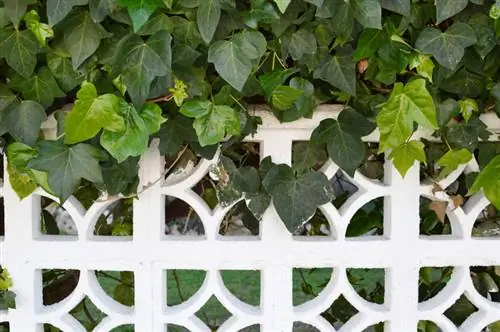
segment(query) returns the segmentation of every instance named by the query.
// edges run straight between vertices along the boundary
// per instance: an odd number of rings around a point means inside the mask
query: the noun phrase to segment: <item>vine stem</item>
[[[167,102],[173,99],[173,94],[169,94],[165,95],[158,97],[147,100],[147,102],[156,103],[163,102]]]
[[[133,195],[123,196],[116,195],[107,197],[107,198],[98,200],[95,202],[105,202],[116,199],[125,199],[134,198],[148,190],[155,185],[165,177],[175,166],[178,163],[188,147],[188,145],[185,145],[181,151],[178,154],[176,158],[172,164],[163,172],[162,173],[159,178],[143,187],[140,191]]]

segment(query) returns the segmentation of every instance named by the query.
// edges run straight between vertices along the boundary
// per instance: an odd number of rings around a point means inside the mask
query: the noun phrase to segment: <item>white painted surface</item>
[[[419,237],[419,199],[421,195],[432,198],[432,185],[420,184],[417,164],[403,180],[390,162],[386,163],[384,182],[372,181],[357,172],[353,180],[360,189],[338,211],[330,203],[320,208],[331,222],[332,235],[328,237],[294,238],[286,230],[272,206],[265,213],[259,237],[221,237],[217,228],[230,207],[218,207],[212,211],[191,188],[209,171],[215,160],[202,162],[187,176],[164,183],[157,183],[141,194],[134,204],[134,238],[97,238],[92,234],[97,217],[113,202],[96,203],[87,211],[72,197],[63,205],[74,221],[79,235],[75,237],[52,237],[39,235],[40,196],[47,196],[42,190],[20,202],[6,180],[3,187],[6,222],[6,236],[0,243],[0,263],[11,272],[17,297],[17,309],[0,312],[0,321],[8,320],[13,332],[42,332],[42,323],[49,323],[65,331],[78,332],[85,329],[67,313],[87,295],[99,309],[109,315],[94,331],[106,331],[123,324],[134,324],[137,332],[165,332],[167,323],[182,325],[192,331],[210,331],[194,314],[213,294],[233,315],[219,330],[233,332],[254,324],[261,324],[261,331],[268,332],[291,331],[294,320],[315,326],[321,331],[336,331],[319,315],[342,293],[360,312],[339,331],[356,332],[382,321],[386,322],[386,332],[415,332],[418,320],[431,320],[437,323],[442,331],[476,332],[500,318],[500,305],[489,302],[475,291],[469,275],[469,267],[473,265],[500,265],[500,239],[471,239],[471,229],[481,210],[489,204],[482,194],[474,195],[464,207],[448,211],[453,230],[453,236]],[[270,155],[276,163],[291,163],[291,142],[308,138],[321,119],[338,116],[339,106],[322,106],[312,119],[305,119],[290,124],[280,124],[268,114],[263,114],[264,124],[256,135],[248,140],[260,142],[262,157]],[[204,223],[205,235],[200,237],[165,236],[164,209],[164,195],[177,197],[192,206]],[[332,281],[316,299],[294,307],[292,301],[292,271],[294,267],[334,267]],[[199,292],[187,302],[173,307],[166,307],[165,273],[166,269],[194,269],[207,271],[206,279]],[[347,280],[346,267],[386,268],[386,302],[382,305],[368,303],[357,295]],[[350,218],[368,201],[385,196],[384,236],[346,239],[345,234]],[[61,303],[48,307],[42,305],[41,269],[80,269],[80,281],[75,291]],[[240,301],[227,290],[218,271],[225,269],[261,270],[261,306],[254,307]],[[135,307],[129,308],[115,302],[103,292],[95,278],[94,270],[134,270],[136,284]],[[438,296],[424,303],[418,303],[418,270],[424,266],[456,266],[455,272],[449,284]],[[464,293],[480,310],[457,329],[442,313]],[[164,162],[154,145],[142,158],[140,171],[141,187],[158,179],[164,168]],[[477,170],[477,163],[472,160],[441,182],[443,186],[450,185],[462,172]],[[500,126],[498,118],[489,115],[482,119],[497,133]],[[322,169],[329,178],[339,169],[329,162]],[[374,132],[365,141],[376,141],[379,136]],[[449,199],[441,193],[439,199]]]

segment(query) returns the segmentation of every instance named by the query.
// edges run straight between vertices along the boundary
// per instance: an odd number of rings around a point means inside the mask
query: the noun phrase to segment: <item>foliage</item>
[[[86,181],[97,191],[118,194],[135,194],[129,189],[137,183],[137,158],[143,154],[152,138],[160,138],[160,151],[170,158],[187,151],[203,157],[212,157],[218,146],[235,163],[223,162],[219,168],[223,181],[216,186],[218,201],[226,205],[244,196],[249,209],[258,219],[272,200],[288,228],[293,231],[313,216],[317,207],[333,199],[327,179],[315,169],[327,156],[351,176],[359,169],[365,169],[373,156],[362,139],[377,129],[381,135],[377,153],[386,153],[403,176],[416,161],[443,169],[442,178],[474,156],[484,154],[481,143],[491,135],[479,117],[486,112],[500,112],[500,37],[499,1],[385,0],[324,1],[320,0],[141,0],[116,0],[22,1],[0,0],[0,133],[7,141],[8,170],[13,187],[22,199],[39,185],[64,201]],[[303,117],[310,118],[319,104],[340,102],[346,106],[337,118],[324,120],[313,133],[310,142],[297,145],[293,166],[275,165],[270,161],[244,166],[232,157],[235,144],[256,130],[260,121],[248,113],[248,105],[264,103],[280,121],[289,122]],[[469,193],[481,190],[499,208],[497,159],[490,158]],[[418,139],[417,130],[431,131],[447,145],[441,155],[428,153],[429,144]],[[40,127],[49,116],[57,121],[57,137],[51,137]],[[255,181],[253,187],[244,181]]]

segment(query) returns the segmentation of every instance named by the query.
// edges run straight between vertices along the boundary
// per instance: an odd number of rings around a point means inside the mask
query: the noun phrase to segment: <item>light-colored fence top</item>
[[[158,182],[134,201],[134,237],[100,237],[93,235],[96,220],[112,201],[96,202],[87,210],[73,197],[63,205],[75,221],[79,236],[73,237],[40,235],[40,196],[48,195],[40,191],[20,202],[5,178],[3,189],[5,212],[5,236],[0,243],[1,264],[8,268],[14,281],[17,309],[0,312],[0,321],[8,321],[12,332],[43,331],[42,324],[49,323],[65,331],[86,331],[69,313],[86,295],[107,316],[94,331],[107,331],[124,324],[133,324],[138,332],[164,332],[168,323],[181,325],[192,331],[209,331],[208,327],[194,315],[213,294],[233,315],[218,330],[233,332],[258,323],[264,332],[292,331],[293,322],[307,323],[322,331],[336,331],[320,314],[341,294],[360,312],[340,329],[344,332],[363,331],[367,326],[386,321],[385,332],[415,332],[419,320],[432,320],[444,331],[478,332],[492,322],[500,320],[500,306],[485,299],[474,289],[468,267],[500,265],[500,239],[478,239],[471,236],[472,227],[479,214],[489,203],[481,193],[475,195],[462,207],[446,210],[452,227],[452,235],[425,237],[419,235],[419,197],[449,199],[444,192],[433,196],[432,185],[420,183],[419,168],[416,164],[403,179],[390,162],[386,162],[384,182],[368,179],[358,172],[352,180],[360,189],[338,210],[331,204],[322,205],[321,210],[331,224],[332,235],[327,237],[293,237],[286,229],[271,206],[263,216],[259,237],[225,237],[218,234],[219,224],[231,207],[216,207],[213,211],[191,188],[202,179],[216,161],[202,161],[189,176],[168,185]],[[247,140],[260,142],[261,157],[271,156],[275,163],[291,163],[291,148],[294,141],[307,140],[320,120],[338,115],[339,107],[323,106],[313,117],[282,125],[268,114],[260,112],[264,122],[256,135]],[[204,222],[205,235],[199,237],[165,236],[164,196],[177,197],[191,206]],[[295,307],[292,300],[292,270],[296,267],[334,267],[332,279],[317,298]],[[177,306],[167,307],[165,303],[166,292],[165,273],[167,269],[194,269],[207,271],[203,286],[192,298]],[[384,197],[384,235],[349,239],[344,236],[350,219],[364,204],[378,197]],[[346,277],[346,267],[385,268],[385,304],[368,303],[356,293]],[[68,298],[52,306],[43,306],[41,269],[75,269],[81,271],[78,286]],[[219,270],[259,270],[261,274],[261,304],[255,307],[241,301],[225,288]],[[95,270],[133,271],[135,276],[135,306],[127,307],[116,302],[103,291],[96,278]],[[443,291],[429,301],[418,303],[419,269],[426,266],[455,266],[452,278]],[[152,183],[161,176],[165,163],[154,144],[141,159],[140,180],[142,185]],[[459,329],[444,316],[443,312],[464,293],[478,309]],[[449,186],[461,173],[477,170],[477,163],[473,160],[450,175],[440,183],[442,187]],[[482,118],[492,131],[500,132],[500,121],[496,116],[487,115]],[[329,161],[322,169],[329,178],[339,169]],[[364,139],[377,142],[377,132]]]

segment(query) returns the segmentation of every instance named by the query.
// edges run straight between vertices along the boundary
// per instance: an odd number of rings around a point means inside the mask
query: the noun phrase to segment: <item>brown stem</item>
[[[152,103],[167,102],[173,99],[173,95],[172,94],[168,94],[166,95],[165,95],[154,98],[148,100],[146,101]]]
[[[371,87],[372,90],[383,93],[391,93],[392,91],[392,89],[379,87]]]

